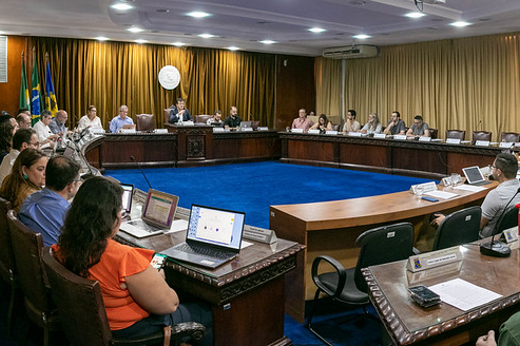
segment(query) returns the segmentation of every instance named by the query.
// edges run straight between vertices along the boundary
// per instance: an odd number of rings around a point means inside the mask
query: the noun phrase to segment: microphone
[[[134,156],[130,156],[130,159],[134,162],[140,171],[142,175],[146,181],[150,189],[153,189],[150,183],[141,167],[139,163],[135,158]]]
[[[492,233],[492,238],[489,243],[485,243],[480,245],[480,250],[481,254],[490,256],[495,257],[508,257],[511,253],[511,249],[505,244],[501,242],[495,242],[495,237],[498,230],[498,226],[504,215],[508,207],[511,202],[520,192],[520,187],[515,193],[511,199],[506,203],[504,208],[499,217],[494,230]]]

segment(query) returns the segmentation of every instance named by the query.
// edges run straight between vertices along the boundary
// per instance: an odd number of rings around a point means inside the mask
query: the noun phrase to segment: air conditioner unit
[[[328,48],[323,51],[322,55],[327,58],[336,59],[344,59],[365,58],[369,58],[376,57],[379,53],[379,47],[372,45],[351,45],[353,46],[338,47]]]

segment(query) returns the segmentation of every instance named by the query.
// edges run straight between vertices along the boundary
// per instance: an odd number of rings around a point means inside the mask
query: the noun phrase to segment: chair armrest
[[[315,258],[313,262],[312,267],[311,275],[314,282],[318,288],[330,296],[336,298],[340,296],[344,288],[346,281],[347,276],[347,272],[340,262],[329,256],[322,255]],[[334,292],[333,292],[325,285],[321,281],[320,277],[318,273],[318,267],[322,261],[329,263],[335,270],[338,276],[338,283]]]
[[[172,327],[171,341],[178,340],[180,341],[187,340],[199,341],[205,336],[206,332],[206,328],[202,324],[195,322],[187,322],[183,323],[180,323],[173,326]],[[171,344],[176,344],[171,342]]]

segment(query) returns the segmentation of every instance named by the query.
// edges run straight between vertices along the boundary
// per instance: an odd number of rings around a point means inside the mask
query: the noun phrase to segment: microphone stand
[[[135,158],[134,156],[130,156],[130,158],[136,165],[140,171],[142,175],[146,181],[150,189],[153,189],[149,181],[143,171],[139,163]]]

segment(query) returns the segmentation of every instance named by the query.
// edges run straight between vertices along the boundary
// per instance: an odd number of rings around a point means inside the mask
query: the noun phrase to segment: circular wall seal
[[[158,80],[162,87],[168,90],[172,90],[174,89],[179,85],[180,81],[180,74],[177,68],[171,65],[167,65],[162,68],[161,69],[158,75]]]

